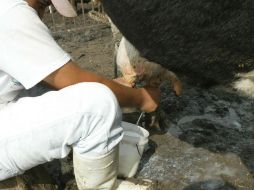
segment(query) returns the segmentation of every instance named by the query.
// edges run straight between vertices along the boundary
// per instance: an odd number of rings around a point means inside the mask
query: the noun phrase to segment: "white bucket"
[[[132,177],[136,174],[144,149],[148,142],[149,132],[143,128],[142,128],[137,125],[130,123],[126,122],[122,122],[122,124],[124,135],[119,147],[119,169],[118,176],[125,177]]]

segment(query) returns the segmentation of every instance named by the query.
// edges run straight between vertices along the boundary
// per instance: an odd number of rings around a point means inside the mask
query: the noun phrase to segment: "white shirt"
[[[35,10],[28,5],[26,1],[22,0],[7,0],[3,1],[0,1],[0,65],[0,104],[4,104],[12,100],[20,93],[23,88],[28,89],[34,86],[41,81],[47,76],[65,64],[71,59],[70,55],[63,50],[55,41],[51,35],[50,31],[40,19]]]

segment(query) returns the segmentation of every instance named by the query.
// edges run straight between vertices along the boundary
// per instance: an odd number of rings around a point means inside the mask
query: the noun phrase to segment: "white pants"
[[[107,153],[119,143],[122,138],[121,117],[121,111],[114,95],[108,88],[103,85],[96,83],[81,83],[63,89],[59,91],[51,91],[37,97],[27,97],[21,98],[16,102],[9,104],[0,110],[0,181],[16,175],[21,174],[25,171],[35,166],[49,161],[67,156],[72,147],[81,154],[88,155],[101,155]]]

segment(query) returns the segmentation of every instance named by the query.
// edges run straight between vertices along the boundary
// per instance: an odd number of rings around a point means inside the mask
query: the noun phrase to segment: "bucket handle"
[[[137,144],[136,145],[136,146],[138,153],[141,159],[142,156],[140,152]]]

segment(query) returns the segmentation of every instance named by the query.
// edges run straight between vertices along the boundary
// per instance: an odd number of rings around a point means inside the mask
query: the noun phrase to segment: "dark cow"
[[[254,69],[254,0],[190,0],[186,1],[180,0],[102,0],[104,8],[111,19],[129,41],[140,51],[141,55],[175,72],[184,74],[204,84],[228,83],[238,76],[242,76],[253,81],[254,76],[252,72],[246,75],[238,73],[246,73]]]

